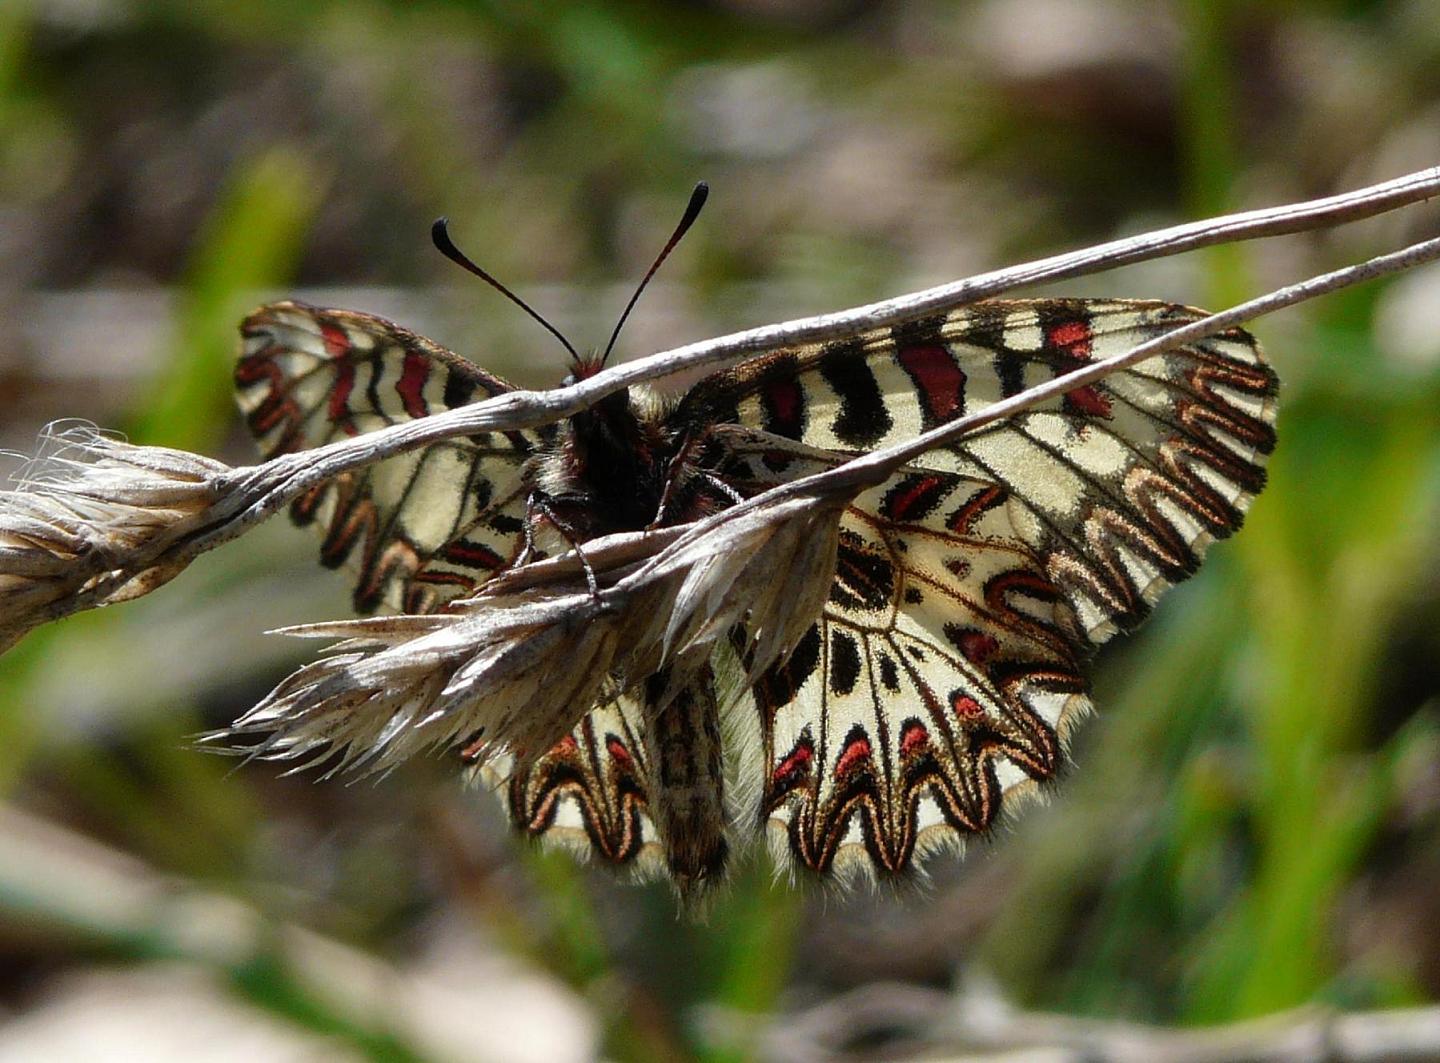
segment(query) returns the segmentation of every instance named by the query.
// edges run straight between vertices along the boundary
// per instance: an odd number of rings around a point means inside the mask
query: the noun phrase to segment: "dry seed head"
[[[595,571],[604,589],[592,597],[571,566],[549,566],[554,578],[537,577],[538,564],[495,594],[481,593],[437,615],[384,617],[287,629],[291,635],[344,638],[329,656],[300,668],[227,731],[210,737],[228,743],[245,736],[266,736],[235,751],[269,759],[294,760],[302,767],[329,760],[333,770],[385,770],[417,752],[466,746],[473,763],[502,752],[521,758],[538,755],[562,739],[592,707],[670,667],[673,690],[706,661],[737,623],[747,633],[747,658],[756,673],[775,661],[810,625],[824,598],[800,588],[827,587],[833,570],[841,500],[791,499],[708,520],[680,537],[652,537],[660,548],[636,570],[634,563],[637,533],[615,553],[624,563]]]
[[[214,479],[230,470],[225,464],[180,450],[136,446],[104,435],[92,426],[50,427],[42,435],[38,453],[10,478],[16,487],[0,492],[0,651],[10,646],[33,627],[81,608],[110,604],[146,594],[181,571],[188,561],[165,556],[165,548],[206,523],[208,512],[218,497]]]

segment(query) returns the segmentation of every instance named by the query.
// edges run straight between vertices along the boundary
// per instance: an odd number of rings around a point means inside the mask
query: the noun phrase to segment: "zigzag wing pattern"
[[[1194,572],[1210,540],[1233,533],[1263,479],[1263,461],[1273,445],[1275,378],[1248,334],[1234,331],[1155,359],[928,454],[886,483],[859,496],[844,515],[836,575],[824,613],[787,662],[770,670],[749,694],[759,724],[761,792],[756,812],[788,860],[809,870],[893,874],[992,825],[1005,797],[1056,775],[1069,728],[1089,707],[1083,663],[1098,642],[1139,622],[1165,588]],[[742,493],[807,474],[857,452],[898,441],[1193,319],[1201,312],[1159,303],[1055,301],[990,303],[816,349],[771,354],[702,382],[682,404],[682,411],[752,426],[752,439],[728,429],[728,473]]]
[[[648,793],[651,770],[642,705],[632,697],[622,696],[589,712],[571,734],[530,763],[518,763],[509,755],[496,756],[478,769],[485,784],[505,797],[513,826],[522,833],[618,867],[631,868],[643,876],[655,873],[664,865]]]
[[[624,694],[587,714],[571,734],[528,764],[505,754],[482,763],[479,775],[486,785],[505,796],[513,824],[520,832],[648,877],[666,870],[683,893],[721,876],[728,849],[723,764],[718,705],[713,675],[705,668],[658,712],[653,707],[668,684],[664,673],[651,677],[642,690]]]
[[[298,499],[291,508],[296,524],[316,524],[322,535],[321,559],[330,568],[350,562],[360,573],[353,600],[360,613],[384,609],[424,612],[471,590],[514,559],[523,542],[526,490],[520,474],[523,464],[547,436],[537,431],[487,434],[438,444],[332,479]],[[509,391],[512,386],[428,340],[383,319],[352,311],[324,310],[295,302],[281,302],[260,308],[242,323],[243,349],[235,374],[238,402],[265,458],[305,449]]]
[[[728,730],[751,738],[722,747],[716,677],[706,670],[662,712],[651,711],[664,676],[592,710],[566,739],[528,763],[497,756],[480,769],[489,786],[504,791],[516,828],[642,872],[668,871],[684,891],[721,873],[726,853],[726,775],[791,864],[816,871],[889,875],[913,869],[921,858],[991,827],[1007,797],[1033,790],[1060,770],[1068,729],[1090,707],[1083,664],[1097,644],[1140,621],[1165,588],[1195,572],[1209,542],[1234,532],[1264,479],[1263,463],[1272,447],[1276,380],[1250,335],[1236,329],[1156,358],[929,453],[847,507],[828,604],[792,654],[746,691]],[[937,426],[1199,317],[1201,311],[1155,302],[993,301],[811,348],[772,352],[700,382],[663,420],[673,437],[701,440],[698,472],[743,497]],[[533,455],[555,449],[555,429],[482,436],[432,447],[332,481],[295,503],[296,520],[321,526],[325,562],[358,564],[357,608],[434,609],[514,561],[522,544]],[[506,391],[510,386],[410,332],[371,316],[280,302],[249,317],[237,380],[242,408],[267,458]]]
[[[1049,579],[1035,553],[1012,533],[1006,488],[987,481],[910,466],[886,483],[860,494],[842,516],[836,571],[827,606],[785,663],[769,670],[743,699],[759,722],[759,747],[739,770],[762,781],[753,815],[768,826],[779,859],[819,872],[894,875],[913,868],[920,858],[990,828],[1005,796],[1053,778],[1061,766],[1066,735],[1090,705],[1070,604]],[[761,432],[724,431],[735,481],[749,490],[816,472],[840,459]]]

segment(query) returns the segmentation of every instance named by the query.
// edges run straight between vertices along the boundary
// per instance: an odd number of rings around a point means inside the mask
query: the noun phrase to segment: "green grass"
[[[943,229],[958,261],[978,269],[1001,264],[997,256],[1049,251],[1140,223],[1149,211],[1198,217],[1257,201],[1256,189],[1305,187],[1335,175],[1276,177],[1300,164],[1283,155],[1285,125],[1316,116],[1256,65],[1259,43],[1302,13],[1283,5],[1183,0],[1166,9],[1181,29],[1173,114],[1138,118],[1086,80],[1036,87],[996,58],[993,71],[972,14],[946,5],[883,4],[810,25],[646,2],[512,11],[505,4],[164,4],[148,9],[142,25],[56,40],[30,4],[0,5],[0,193],[20,203],[81,180],[67,166],[90,140],[78,71],[147,68],[138,42],[161,40],[198,70],[255,69],[258,91],[271,62],[349,74],[360,87],[291,116],[280,140],[236,130],[236,150],[173,282],[176,310],[162,366],[122,427],[136,440],[218,453],[234,428],[230,378],[239,319],[264,292],[285,293],[315,247],[350,247],[339,277],[309,262],[318,282],[454,280],[424,245],[424,223],[450,212],[463,245],[521,290],[543,281],[607,281],[647,253],[614,242],[647,226],[620,224],[629,210],[650,220],[701,176],[716,178],[710,209],[664,277],[686,292],[670,309],[698,321],[729,314],[748,325],[775,306],[797,315],[891,294],[890,279],[953,261],[909,259],[915,233]],[[1202,573],[1160,605],[1147,629],[1102,654],[1095,692],[1100,718],[1077,741],[1077,769],[1057,788],[1050,809],[1029,813],[970,861],[999,861],[1010,871],[996,913],[968,957],[1023,1003],[1093,1014],[1212,1024],[1317,1000],[1363,1005],[1423,1000],[1431,990],[1416,973],[1344,939],[1347,905],[1384,871],[1405,765],[1432,743],[1437,723],[1397,691],[1395,649],[1412,615],[1433,615],[1434,589],[1416,585],[1434,563],[1433,528],[1440,512],[1440,374],[1400,373],[1375,351],[1380,285],[1331,298],[1256,328],[1287,379],[1271,482],[1235,541],[1218,545]],[[772,884],[757,860],[695,927],[679,921],[663,887],[612,891],[564,856],[531,852],[507,861],[465,911],[499,948],[551,973],[599,1016],[603,1052],[616,1059],[701,1058],[712,1063],[754,1058],[745,1029],[844,986],[825,983],[806,961],[843,903],[819,903]],[[186,883],[233,891],[277,924],[291,915],[283,889],[264,877],[266,811],[251,776],[187,747],[213,706],[170,703],[72,732],[51,691],[68,669],[124,666],[128,647],[145,637],[141,606],[80,616],[32,635],[0,661],[0,787],[16,803],[42,799],[61,816]],[[791,158],[749,158],[691,127],[709,112],[688,110],[676,94],[692,83],[722,88],[751,61],[771,64],[804,88],[814,109],[815,130]],[[271,943],[239,961],[198,957],[222,973],[240,999],[376,1059],[418,1058],[411,1045],[343,1015]],[[365,915],[333,914],[363,952],[402,955],[427,913],[456,901],[420,872],[397,885],[360,855],[334,896],[374,898]],[[1305,14],[1342,43],[1348,33],[1370,34],[1422,99],[1435,65],[1380,4]],[[1222,307],[1258,292],[1275,270],[1250,244],[1206,250],[1197,299]],[[464,338],[487,364],[534,349],[531,325],[475,295],[474,332]],[[82,955],[137,963],[155,956],[198,959],[131,927],[93,920]],[[0,871],[0,913],[74,931],[85,914],[45,912]],[[1301,269],[1350,261],[1364,236],[1288,245]],[[238,663],[215,681],[225,699],[276,680]],[[200,130],[217,100],[173,101],[164,119]],[[350,245],[315,225],[332,206],[358,229]],[[1098,294],[1170,297],[1174,292],[1113,290],[1105,278],[1085,283]],[[871,208],[912,195],[912,216]],[[519,368],[536,379],[559,376],[541,359]],[[75,945],[56,929],[54,952],[73,957]],[[510,107],[470,112],[490,92]],[[719,312],[704,301],[731,292],[732,308]],[[401,148],[390,156],[365,151],[371,140]]]

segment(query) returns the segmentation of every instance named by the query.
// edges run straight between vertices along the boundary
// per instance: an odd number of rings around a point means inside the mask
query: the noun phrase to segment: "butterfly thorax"
[[[661,503],[678,448],[674,430],[665,423],[665,405],[648,391],[618,391],[569,419],[540,461],[537,476],[536,516],[564,526],[563,531],[580,541],[614,532],[642,530],[659,522]]]

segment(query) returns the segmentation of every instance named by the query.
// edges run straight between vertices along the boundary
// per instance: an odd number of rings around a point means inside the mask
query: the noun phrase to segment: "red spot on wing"
[[[572,735],[564,735],[552,748],[550,752],[554,754],[563,755],[570,755],[574,753],[578,750],[578,745],[575,739]]]
[[[443,556],[450,561],[494,570],[502,567],[505,562],[496,551],[482,544],[454,540],[443,548]]]
[[[849,740],[835,764],[834,773],[837,778],[842,778],[858,766],[869,760],[872,754],[872,748],[868,739],[862,735],[857,735]]]
[[[264,351],[241,359],[237,364],[234,377],[239,384],[252,384],[267,378],[274,384],[283,383],[283,374],[272,360],[274,348],[268,348]]]
[[[346,361],[338,366],[336,379],[329,396],[328,409],[329,418],[353,436],[356,432],[349,412],[348,403],[355,381],[355,368],[353,362]]]
[[[792,438],[798,438],[801,432],[804,399],[802,389],[794,379],[777,378],[766,381],[763,391],[763,399],[768,419],[767,429],[781,435]]]
[[[1101,392],[1098,385],[1089,385],[1067,392],[1064,397],[1064,406],[1067,411],[1101,419],[1110,419],[1113,415],[1111,399]]]
[[[400,397],[406,413],[412,417],[424,417],[429,412],[423,396],[423,389],[430,372],[430,360],[423,355],[413,351],[407,351],[404,357],[401,375],[396,384],[396,390]]]
[[[1082,321],[1070,321],[1049,327],[1046,338],[1049,345],[1064,358],[1077,363],[1086,363],[1092,361],[1092,348],[1093,334],[1088,324]],[[1088,385],[1066,393],[1063,402],[1067,412],[1102,419],[1109,419],[1113,416],[1110,398],[1101,390],[1100,385]]]
[[[252,431],[259,435],[267,433],[281,423],[287,421],[297,426],[302,420],[301,412],[295,402],[283,393],[271,393],[249,415],[248,420]]]
[[[322,338],[326,352],[331,358],[340,358],[349,352],[351,344],[343,328],[333,323],[321,321],[319,325]]]
[[[621,740],[613,734],[606,738],[606,749],[610,756],[622,769],[629,770],[633,768],[633,758]]]
[[[982,515],[1005,501],[1005,490],[998,486],[993,486],[984,489],[975,495],[954,513],[947,522],[947,526],[950,530],[959,534],[969,534],[973,532],[975,523]]]
[[[905,726],[901,737],[900,750],[902,757],[908,757],[924,750],[929,745],[929,734],[925,726],[917,721],[913,721]]]
[[[949,573],[957,579],[962,580],[968,579],[972,570],[970,563],[959,557],[949,557],[944,562],[944,566]]]
[[[809,773],[814,754],[813,749],[809,743],[803,740],[796,745],[792,751],[775,769],[772,774],[772,786],[778,790],[788,789],[804,779]]]
[[[963,721],[972,721],[983,717],[984,711],[979,702],[973,698],[956,690],[951,696],[951,706],[956,715]]]
[[[959,636],[959,647],[963,655],[973,662],[982,663],[988,660],[999,648],[999,642],[992,636],[976,631],[966,631]]]
[[[965,375],[949,352],[941,345],[902,347],[896,355],[898,361],[911,377],[916,386],[924,405],[925,421],[927,425],[954,419],[963,412]]]
[[[1049,327],[1046,338],[1048,344],[1069,358],[1078,361],[1089,361],[1091,356],[1092,333],[1089,325],[1082,321],[1071,321]]]

